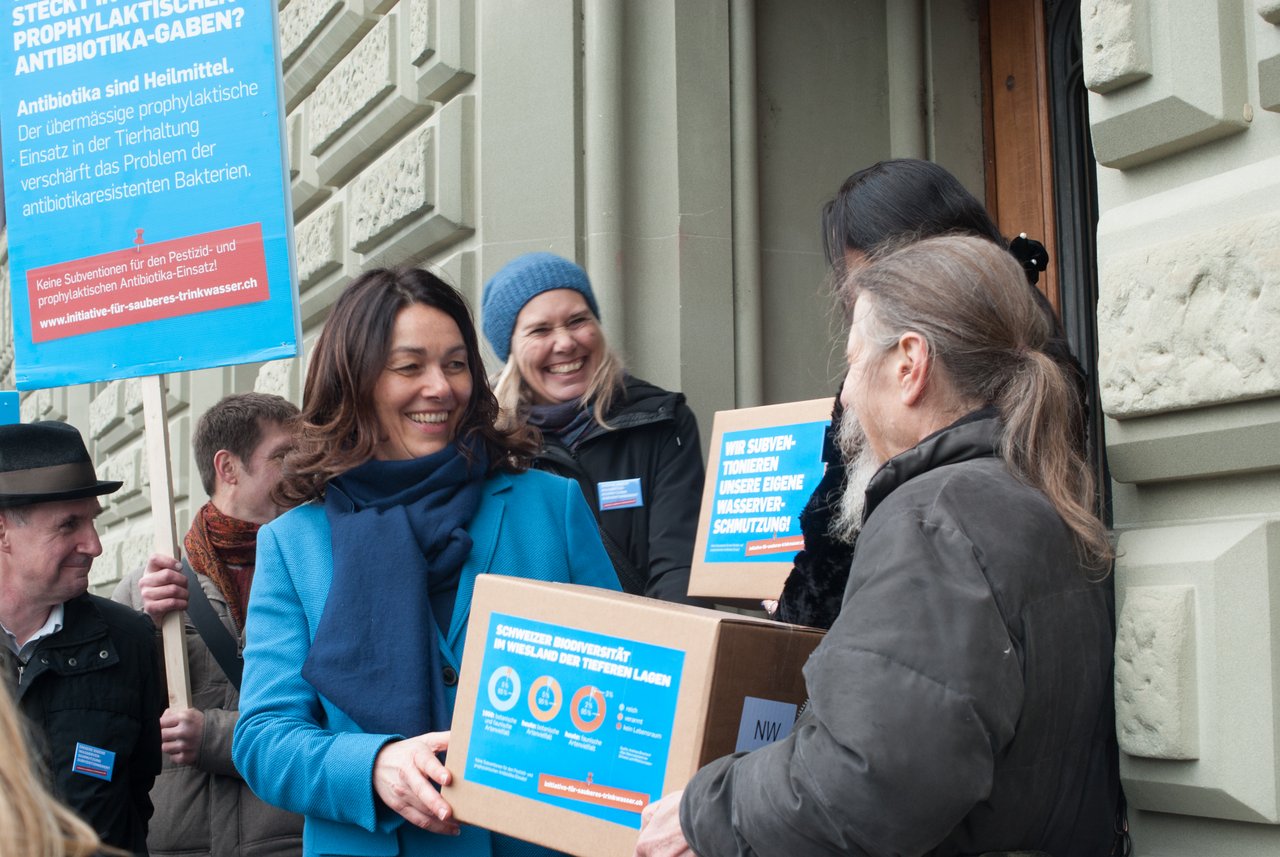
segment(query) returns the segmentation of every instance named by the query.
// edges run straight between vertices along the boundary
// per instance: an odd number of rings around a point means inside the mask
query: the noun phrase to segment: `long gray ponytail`
[[[1071,432],[1079,419],[1077,398],[1060,366],[1041,350],[1051,333],[1051,324],[1029,294],[1022,269],[1005,250],[983,239],[965,236],[945,236],[912,243],[853,273],[844,284],[850,308],[863,295],[870,296],[874,310],[866,332],[884,349],[892,347],[903,333],[914,330],[925,338],[932,356],[950,382],[952,395],[967,409],[995,405],[1005,426],[1000,452],[1011,473],[1044,493],[1073,534],[1085,567],[1105,572],[1113,553],[1104,527],[1092,510],[1094,491],[1091,471],[1073,443]]]

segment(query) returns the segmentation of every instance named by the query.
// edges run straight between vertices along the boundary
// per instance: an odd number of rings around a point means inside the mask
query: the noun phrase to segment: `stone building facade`
[[[476,305],[483,280],[520,252],[547,249],[582,261],[595,283],[607,334],[637,374],[687,394],[706,432],[717,409],[830,395],[840,375],[839,330],[826,298],[818,210],[851,171],[885,157],[908,156],[937,159],[981,196],[991,173],[983,126],[982,17],[990,7],[1032,0],[279,0],[279,21],[304,348],[313,342],[337,291],[356,273],[374,264],[434,265]],[[1097,368],[1121,556],[1116,569],[1118,727],[1138,855],[1273,854],[1280,844],[1280,338],[1280,4],[1271,0],[1082,0],[1079,12],[1097,193]],[[94,588],[105,590],[152,549],[139,385],[119,382],[33,392],[22,401],[23,419],[65,418],[85,431],[102,476],[125,481],[101,518],[106,554],[94,567]],[[303,359],[169,376],[169,407],[180,533],[204,499],[190,456],[191,425],[200,412],[226,393],[256,388],[300,400]],[[0,300],[0,371],[12,381],[11,323]]]
[[[1145,855],[1274,854],[1280,846],[1280,711],[1280,589],[1280,479],[1280,336],[1280,3],[1264,0],[1175,0],[1168,2],[1086,0],[1082,14],[1092,139],[1099,166],[1099,372],[1120,553],[1117,568],[1117,725],[1136,853]]]

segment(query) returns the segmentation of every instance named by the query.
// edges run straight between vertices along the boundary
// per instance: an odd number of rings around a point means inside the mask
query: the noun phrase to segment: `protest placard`
[[[221,0],[17,0],[0,19],[0,137],[3,146],[16,385],[25,390],[142,376],[157,550],[177,556],[162,374],[295,356],[300,335],[283,123],[276,3]],[[171,614],[163,623],[172,706],[189,706],[181,615]]]
[[[825,471],[823,448],[834,400],[828,398],[715,413],[704,493],[690,577],[689,595],[752,600],[777,599],[803,541],[798,516]]]
[[[276,4],[229,0],[39,0],[13,3],[0,23],[0,129],[3,142],[17,387],[35,389],[294,356],[298,333],[276,40]]]

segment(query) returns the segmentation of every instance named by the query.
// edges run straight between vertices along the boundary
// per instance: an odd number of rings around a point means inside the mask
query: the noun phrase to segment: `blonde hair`
[[[606,429],[610,428],[605,418],[613,404],[615,397],[622,389],[624,365],[620,357],[608,346],[602,329],[600,333],[602,352],[601,360],[579,402],[579,406],[585,408],[590,402],[594,420]],[[514,346],[493,387],[499,406],[498,429],[510,432],[526,422],[532,402],[532,394],[516,363]]]
[[[28,737],[8,690],[0,690],[0,855],[7,857],[86,857],[103,852],[122,853],[102,846],[93,829],[47,793],[33,764],[27,741]]]
[[[1094,492],[1092,473],[1072,439],[1071,428],[1079,422],[1078,401],[1061,367],[1042,350],[1052,332],[1048,318],[1035,303],[1019,265],[1005,250],[982,238],[947,236],[924,240],[896,250],[851,274],[845,285],[849,308],[862,296],[870,296],[873,309],[866,317],[868,337],[884,349],[891,348],[908,330],[920,334],[955,395],[970,406],[996,406],[1004,425],[999,452],[1012,475],[1044,493],[1073,535],[1086,568],[1105,572],[1113,555],[1104,525],[1092,511]]]

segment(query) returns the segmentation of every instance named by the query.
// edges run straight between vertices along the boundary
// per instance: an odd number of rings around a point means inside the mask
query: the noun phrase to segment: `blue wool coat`
[[[322,504],[312,503],[290,511],[259,531],[256,568],[246,626],[245,668],[233,748],[234,762],[256,794],[268,802],[306,816],[303,841],[305,855],[429,855],[435,857],[507,857],[550,853],[522,842],[465,825],[459,838],[433,834],[410,825],[376,799],[371,783],[375,756],[384,745],[405,736],[367,734],[300,676],[325,606],[333,576],[330,530]],[[475,578],[481,574],[497,574],[618,589],[618,582],[590,512],[576,483],[532,470],[518,475],[496,473],[486,480],[482,502],[467,530],[475,543],[461,574],[450,628],[440,641],[441,656],[449,669],[460,670]],[[454,709],[456,687],[447,687],[449,711]],[[405,651],[407,664],[417,654]]]

